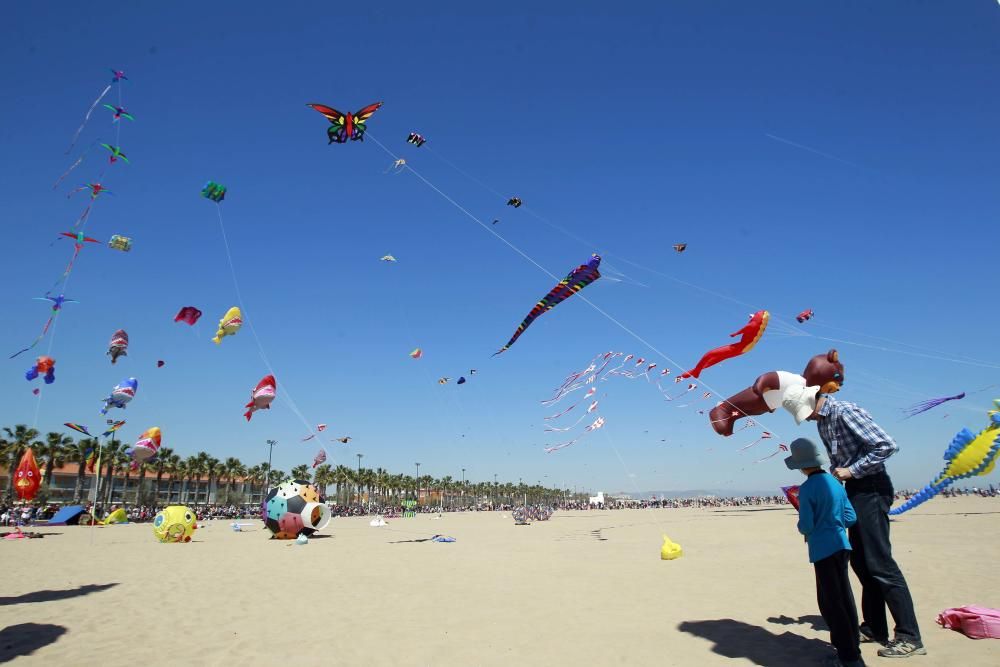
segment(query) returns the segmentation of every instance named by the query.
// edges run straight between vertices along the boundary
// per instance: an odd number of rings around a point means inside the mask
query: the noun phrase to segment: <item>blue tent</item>
[[[81,517],[85,512],[85,507],[76,505],[74,506],[64,506],[48,521],[47,525],[51,526],[56,525],[78,525]]]

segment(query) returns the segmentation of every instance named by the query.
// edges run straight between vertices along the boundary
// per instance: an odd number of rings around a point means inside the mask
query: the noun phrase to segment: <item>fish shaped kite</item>
[[[410,354],[409,352],[409,356],[414,359],[419,359],[422,357],[423,353],[421,348],[415,348]]]
[[[55,380],[54,370],[55,360],[48,356],[39,356],[36,361],[29,370],[25,372],[25,376],[26,380],[30,381],[42,376],[45,384],[52,384]]]
[[[797,323],[803,323],[811,319],[814,315],[814,311],[810,308],[799,313],[796,317]]]
[[[114,387],[110,395],[104,400],[105,404],[104,408],[101,410],[101,414],[106,414],[112,408],[118,408],[125,409],[127,405],[134,397],[138,388],[138,381],[134,378],[127,378]]]
[[[382,102],[376,102],[353,114],[349,113],[345,114],[331,107],[322,104],[310,103],[306,105],[325,116],[332,124],[327,129],[329,144],[338,143],[345,143],[349,140],[354,141],[363,140],[366,129],[366,121],[382,106]]]
[[[276,395],[276,382],[273,375],[267,375],[258,383],[251,393],[251,400],[243,407],[250,408],[244,414],[247,421],[250,421],[253,413],[258,410],[269,409]]]
[[[524,319],[508,342],[492,356],[497,356],[511,347],[524,332],[538,317],[600,278],[599,267],[602,258],[595,252],[588,263],[577,267],[536,304]]]
[[[101,143],[100,145],[108,150],[111,154],[108,161],[112,164],[119,160],[119,159],[126,163],[130,162],[119,146],[115,146],[105,143]]]
[[[119,329],[112,335],[107,354],[111,356],[111,363],[115,364],[118,357],[127,355],[127,349],[129,342],[128,334],[123,329]]]
[[[1000,451],[1000,399],[995,399],[994,408],[988,412],[989,422],[986,428],[976,434],[965,427],[955,436],[944,454],[946,465],[938,477],[909,499],[902,505],[890,510],[888,515],[899,515],[929,500],[956,481],[975,476],[984,476],[990,474],[995,468]]]
[[[242,326],[242,317],[240,309],[234,306],[230,308],[219,322],[219,327],[215,336],[211,340],[218,345],[224,337],[235,335]]]
[[[698,378],[705,369],[723,361],[749,352],[758,342],[766,329],[769,319],[769,311],[761,310],[751,315],[748,323],[741,329],[729,336],[732,337],[741,336],[738,342],[716,348],[706,353],[695,367],[678,377],[677,381],[691,377]]]
[[[216,183],[212,181],[208,181],[203,188],[201,192],[202,196],[214,202],[218,203],[224,200],[227,190],[225,186]]]
[[[41,473],[35,460],[32,448],[28,447],[22,456],[19,463],[14,472],[14,480],[13,484],[15,492],[21,500],[25,502],[33,500],[41,484]]]
[[[963,399],[967,395],[963,392],[952,396],[935,398],[919,402],[903,410],[907,418],[920,414],[949,401]]]
[[[134,122],[134,116],[127,112],[124,108],[109,104],[104,104],[103,107],[113,112],[113,122],[118,122],[122,117]]]
[[[175,322],[184,322],[190,325],[194,325],[202,315],[202,311],[192,306],[181,307],[174,319]]]
[[[507,202],[507,206],[512,206],[515,208],[519,208],[523,203],[521,199],[517,197],[511,197]]]
[[[142,433],[132,448],[126,449],[126,454],[132,457],[136,464],[151,463],[155,463],[157,453],[161,445],[161,431],[159,427],[152,427]]]
[[[112,249],[127,252],[131,250],[132,246],[132,238],[115,234],[109,239],[108,246]]]
[[[407,142],[413,144],[418,147],[422,146],[426,141],[424,137],[417,133],[411,132],[408,137]]]

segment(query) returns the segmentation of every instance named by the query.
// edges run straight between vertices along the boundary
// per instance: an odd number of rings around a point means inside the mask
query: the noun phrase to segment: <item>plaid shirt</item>
[[[898,451],[898,446],[890,436],[874,422],[870,414],[855,404],[838,400],[828,395],[824,395],[825,402],[817,414],[818,432],[830,455],[831,468],[843,467],[848,468],[853,478],[860,478],[884,471],[884,463],[890,456]]]

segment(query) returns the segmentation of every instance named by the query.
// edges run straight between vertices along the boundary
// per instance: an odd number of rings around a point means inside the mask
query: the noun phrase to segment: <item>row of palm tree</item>
[[[289,477],[282,470],[268,470],[268,463],[248,466],[232,456],[222,461],[203,451],[183,458],[168,447],[160,447],[155,462],[134,466],[125,443],[112,438],[100,448],[100,464],[93,469],[99,502],[110,503],[118,494],[118,501],[155,505],[165,496],[168,501],[199,505],[210,501],[237,504],[260,502],[266,488]],[[417,478],[403,474],[394,474],[382,468],[370,469],[324,464],[312,470],[305,464],[291,469],[290,477],[297,479],[311,479],[325,494],[332,485],[335,491],[329,498],[343,505],[363,503],[382,505],[397,504],[405,498],[417,498],[436,505],[454,505],[464,502],[482,502],[514,504],[524,501],[535,503],[551,503],[571,497],[569,490],[552,489],[537,485],[454,480],[450,475],[440,478],[424,475]],[[0,437],[0,465],[12,472],[29,445],[43,470],[43,492],[50,487],[54,471],[67,463],[79,464],[72,502],[83,501],[89,459],[98,449],[98,439],[88,437],[77,440],[62,433],[51,432],[42,437],[38,430],[23,425],[3,428],[4,437]],[[6,502],[13,501],[13,475],[7,473]]]

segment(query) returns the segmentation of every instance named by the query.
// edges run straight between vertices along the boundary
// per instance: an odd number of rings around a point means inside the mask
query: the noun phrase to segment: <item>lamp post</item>
[[[416,468],[415,493],[415,497],[418,507],[419,505],[419,501],[420,479],[419,472],[420,462],[415,463]]]
[[[498,482],[497,481],[497,475],[495,472],[494,477],[494,485],[491,492],[491,511],[495,510],[495,496],[497,489]]]
[[[363,458],[363,454],[359,453],[356,455],[358,458],[358,466],[357,472],[358,474],[357,485],[358,500],[360,506],[362,501],[361,486],[361,459]]]
[[[267,440],[266,442],[269,446],[269,453],[266,476],[265,478],[266,488],[268,491],[270,488],[270,480],[271,466],[273,447],[277,444],[277,440]]]
[[[462,509],[465,510],[464,497],[465,475],[466,468],[462,468],[462,476],[461,497],[461,501]]]

